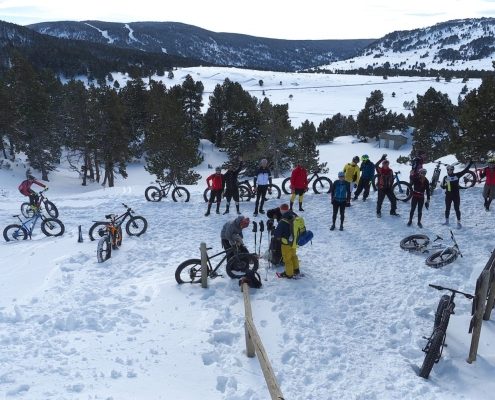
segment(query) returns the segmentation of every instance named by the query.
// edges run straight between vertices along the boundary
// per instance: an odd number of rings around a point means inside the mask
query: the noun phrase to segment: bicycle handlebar
[[[465,297],[469,299],[473,299],[474,297],[475,296],[464,292],[449,288],[440,286],[438,285],[429,284],[429,286],[435,289],[440,290],[447,290],[452,292],[453,293],[461,294],[465,296]]]

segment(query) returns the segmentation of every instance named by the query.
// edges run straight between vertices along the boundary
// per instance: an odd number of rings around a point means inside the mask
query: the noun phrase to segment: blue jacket
[[[286,221],[289,220],[289,221],[297,215],[290,210],[282,214],[282,219],[279,221],[277,226],[274,232],[274,237],[279,240],[284,239],[289,239],[291,235],[291,226],[289,222]]]
[[[373,178],[375,174],[375,165],[369,160],[365,160],[367,161],[363,161],[360,168],[361,172],[361,177],[364,179],[369,179],[369,180],[373,179]]]
[[[335,181],[332,187],[331,193],[331,197],[332,201],[341,202],[346,202],[350,201],[350,183],[344,180],[338,180]]]

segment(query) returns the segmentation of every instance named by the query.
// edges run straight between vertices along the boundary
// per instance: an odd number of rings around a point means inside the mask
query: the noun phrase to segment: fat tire
[[[126,225],[126,231],[129,236],[140,236],[146,232],[148,224],[146,219],[144,217],[140,216],[132,216],[129,220]]]
[[[393,194],[398,201],[406,202],[410,200],[412,196],[412,188],[411,184],[405,181],[400,181],[393,184],[392,187]],[[400,193],[399,189],[399,185],[401,185],[404,193]]]
[[[189,202],[190,198],[190,194],[188,190],[184,187],[180,186],[177,186],[172,192],[172,198],[174,202]]]
[[[427,257],[425,261],[426,265],[427,265],[433,268],[439,268],[451,263],[457,259],[459,253],[454,248],[450,247],[438,251],[434,253]]]
[[[267,199],[280,199],[281,195],[281,188],[274,184],[269,184],[268,187],[267,192],[267,196],[264,197]],[[270,193],[272,194],[268,194],[268,191],[272,192]]]
[[[180,264],[177,268],[175,272],[175,278],[178,284],[189,283],[201,283],[201,259],[189,259]],[[211,272],[211,268],[208,264],[208,276]]]
[[[59,219],[55,218],[47,218],[42,221],[41,226],[41,231],[47,236],[53,236],[57,237],[63,235],[65,231],[65,227],[64,225]]]
[[[332,182],[329,178],[325,177],[318,177],[313,184],[313,190],[315,194],[330,193],[332,189]],[[325,189],[328,187],[328,190]]]
[[[423,247],[428,245],[430,241],[429,237],[426,235],[419,234],[415,234],[406,237],[401,240],[400,245],[401,249],[411,251],[420,250],[422,246]]]
[[[111,257],[112,249],[109,236],[105,235],[99,239],[97,247],[97,259],[99,263],[105,262],[107,260]]]
[[[440,350],[444,340],[445,332],[437,328],[434,332],[430,341],[429,347],[427,351],[422,365],[419,371],[419,376],[427,380],[434,365],[434,364],[438,362],[440,357]]]
[[[289,186],[290,186],[290,177],[284,179],[281,186],[284,193],[287,194],[291,194],[291,190]]]
[[[95,233],[98,233],[100,229],[100,228],[106,228],[108,224],[107,222],[95,222],[90,228],[88,234],[89,237],[91,241],[93,241],[102,237],[99,233],[96,237]],[[105,229],[105,233],[106,233],[106,229]]]
[[[146,188],[145,193],[145,197],[148,201],[155,202],[159,202],[162,198],[162,193],[161,189],[155,186],[150,186]]]
[[[468,170],[459,180],[459,188],[462,189],[466,189],[472,187],[476,184],[477,180],[476,175],[473,171]]]
[[[203,193],[203,198],[206,203],[208,203],[211,191],[211,189],[210,188],[206,188]]]
[[[31,218],[34,216],[34,212],[29,202],[26,202],[22,203],[20,208],[21,212],[22,215],[26,218]]]
[[[254,195],[247,185],[243,184],[241,184],[237,187],[239,187],[239,199],[242,201],[250,201],[253,196],[254,198]]]
[[[440,325],[442,318],[443,313],[447,306],[450,300],[450,296],[447,295],[443,295],[439,301],[435,315],[434,324],[434,329],[437,329]]]
[[[10,242],[8,241],[22,240],[26,240],[28,236],[28,232],[26,230],[22,225],[16,224],[11,224],[6,227],[3,231],[3,236],[5,240],[5,241]]]
[[[54,203],[50,201],[45,199],[43,203],[46,211],[49,216],[53,218],[58,218],[59,214],[59,212],[57,208]]]
[[[373,190],[373,191],[377,191],[378,190],[378,186],[379,174],[375,174],[373,178],[372,177],[371,182]]]
[[[246,275],[248,269],[254,272],[258,271],[259,264],[259,260],[255,254],[247,253],[241,254],[234,254],[228,261],[226,267],[226,272],[229,277],[233,279],[237,279],[241,278]]]

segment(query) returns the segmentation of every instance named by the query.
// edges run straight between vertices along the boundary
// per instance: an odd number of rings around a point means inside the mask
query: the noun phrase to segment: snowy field
[[[248,359],[245,352],[243,299],[237,283],[226,276],[210,281],[208,290],[196,285],[176,285],[174,271],[183,260],[199,257],[199,246],[202,241],[220,252],[220,229],[233,215],[202,216],[207,208],[202,198],[205,182],[189,187],[191,202],[180,204],[166,198],[159,203],[145,202],[144,189],[153,181],[140,164],[130,166],[128,180],[117,180],[116,188],[103,188],[96,183],[83,188],[75,175],[62,166],[50,176],[48,198],[57,205],[67,233],[61,238],[46,238],[37,228],[31,241],[0,244],[0,399],[82,399],[267,400],[269,396],[257,358]],[[449,244],[449,233],[443,222],[444,196],[440,188],[434,193],[429,210],[424,212],[422,229],[406,226],[409,203],[399,205],[400,218],[388,216],[389,204],[385,199],[381,220],[375,217],[376,192],[366,202],[356,201],[346,212],[345,230],[330,232],[331,208],[328,195],[305,195],[304,219],[315,235],[313,243],[298,250],[305,277],[299,280],[279,280],[264,260],[259,263],[264,288],[251,291],[254,318],[286,400],[353,399],[357,400],[408,399],[444,400],[457,399],[492,399],[495,391],[494,321],[484,322],[477,362],[466,363],[470,343],[469,326],[471,302],[460,296],[446,336],[448,345],[428,381],[416,376],[423,359],[424,336],[431,334],[435,309],[441,293],[428,287],[429,282],[473,293],[476,279],[493,251],[494,211],[484,212],[480,186],[462,192],[463,228],[454,232],[464,257],[438,270],[426,267],[423,256],[404,252],[399,246],[401,238],[417,232],[443,236]],[[122,248],[103,264],[96,263],[96,243],[88,240],[87,233],[91,221],[121,210],[124,202],[149,221],[148,232],[139,238],[125,236]],[[353,143],[353,137],[340,137],[333,144],[320,146],[320,160],[328,162],[331,180],[354,155],[368,154],[374,162],[385,152],[373,143]],[[21,161],[11,171],[0,170],[0,229],[13,222],[23,198],[16,189],[25,171]],[[369,92],[380,87],[365,87],[355,94],[354,105],[340,92],[324,98],[328,105],[342,96],[342,113],[347,114],[350,107],[360,110]],[[203,141],[204,163],[197,169],[205,178],[211,171],[205,165],[218,165],[225,155]],[[291,118],[299,113],[306,119],[310,108],[324,112],[316,89],[314,98],[304,91],[308,103],[300,108],[291,103]],[[397,156],[409,154],[410,147],[399,151],[387,150],[392,167],[407,175],[408,167],[396,164]],[[245,230],[245,243],[254,251],[254,232]],[[241,203],[241,211],[252,218],[254,203]],[[295,82],[299,75],[289,78],[279,74],[274,81]],[[266,208],[289,201],[284,194],[280,201],[270,200]],[[76,243],[79,224],[84,232],[84,243]],[[266,234],[261,241],[261,253],[269,247]],[[453,156],[445,156],[444,162],[454,162]],[[432,175],[433,165],[428,164],[428,176]],[[415,91],[419,84],[406,90]]]

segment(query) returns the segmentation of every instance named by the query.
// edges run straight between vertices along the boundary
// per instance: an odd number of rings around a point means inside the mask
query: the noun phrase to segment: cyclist
[[[349,182],[350,185],[351,195],[357,187],[360,176],[360,168],[358,164],[360,162],[360,158],[358,156],[354,156],[351,163],[348,163],[344,166],[343,171],[345,175],[345,181]],[[350,198],[346,205],[350,207]]]
[[[411,208],[409,216],[409,221],[407,222],[407,226],[411,226],[416,207],[418,208],[418,222],[417,224],[419,228],[422,228],[421,217],[422,219],[422,210],[423,204],[427,210],[429,208],[430,194],[430,184],[426,176],[427,172],[425,168],[420,168],[418,173],[411,176],[413,192],[412,193]],[[425,191],[427,197],[425,203]]]
[[[272,183],[271,172],[268,166],[268,159],[262,159],[254,177],[254,188],[256,191],[256,198],[254,216],[258,216],[258,212],[264,214],[263,206],[265,201],[265,197],[268,190],[268,185]]]
[[[345,207],[349,200],[351,195],[350,186],[349,182],[344,180],[345,174],[342,170],[338,174],[338,180],[334,182],[332,186],[331,195],[331,201],[333,208],[332,224],[330,228],[333,231],[335,228],[335,224],[338,212],[340,211],[340,230],[343,231],[343,225],[345,213]]]
[[[441,188],[445,190],[445,220],[444,225],[449,225],[449,216],[452,203],[453,203],[457,219],[457,227],[460,228],[462,227],[461,222],[460,201],[459,182],[460,177],[466,173],[472,165],[472,161],[470,161],[468,165],[465,169],[459,172],[454,173],[454,165],[447,165],[446,170],[447,170],[447,174],[443,179],[441,186]]]
[[[361,158],[361,164],[360,168],[361,174],[358,184],[358,186],[354,194],[353,200],[357,200],[361,192],[364,190],[363,195],[363,201],[367,201],[366,200],[369,195],[371,181],[374,177],[375,171],[375,167],[373,163],[369,160],[369,156],[365,153]]]
[[[250,223],[250,219],[241,215],[234,219],[224,224],[221,231],[221,238],[222,248],[228,250],[237,245],[238,251],[248,253],[248,250],[244,244],[243,239],[243,235],[242,230],[248,227]],[[227,252],[227,260],[232,256],[232,252]]]
[[[383,154],[379,161],[375,163],[375,168],[378,174],[378,187],[377,212],[377,217],[381,218],[381,208],[384,199],[386,195],[391,204],[390,215],[398,216],[400,215],[396,212],[397,206],[396,199],[394,195],[392,190],[392,186],[394,182],[394,174],[392,169],[390,169],[388,160],[386,160],[386,154]]]
[[[482,172],[482,176],[486,176],[486,181],[483,190],[484,206],[486,211],[489,211],[490,204],[495,197],[495,157],[488,160],[488,165],[484,168]]]
[[[210,199],[209,199],[207,211],[204,216],[209,216],[212,205],[215,199],[217,204],[216,209],[216,213],[219,214],[220,212],[220,204],[223,191],[225,186],[225,182],[222,174],[221,173],[221,168],[216,166],[215,173],[207,177],[206,181],[209,189],[211,189]]]
[[[300,162],[298,162],[294,170],[292,171],[290,181],[291,194],[290,203],[290,210],[292,210],[294,201],[297,194],[298,195],[299,211],[305,211],[302,207],[304,193],[308,190],[308,184],[307,173],[306,169],[302,167]]]
[[[237,170],[234,168],[234,164],[232,163],[229,164],[227,172],[223,176],[225,184],[225,190],[224,195],[227,201],[226,206],[224,213],[225,214],[229,213],[230,204],[232,197],[235,203],[237,214],[240,215],[239,202],[239,195],[238,176],[243,166],[243,162],[241,157],[238,157],[239,163]]]
[[[22,182],[18,187],[20,193],[25,196],[29,197],[29,202],[32,209],[39,207],[39,195],[30,187],[34,184],[38,185],[48,191],[48,187],[44,184],[36,179],[32,174],[27,175],[27,179]]]

